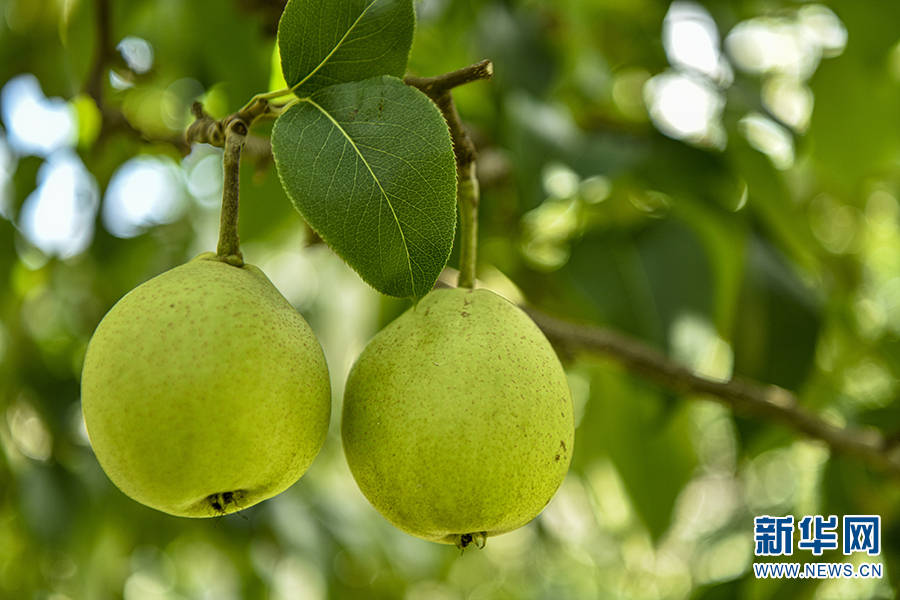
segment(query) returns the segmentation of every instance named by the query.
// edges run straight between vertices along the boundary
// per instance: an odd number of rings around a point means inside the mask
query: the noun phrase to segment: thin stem
[[[460,255],[459,262],[460,270],[457,285],[464,288],[473,288],[476,280],[477,240],[478,225],[479,185],[475,170],[475,162],[470,162],[467,167],[458,169],[459,178],[457,195],[460,218]]]
[[[238,229],[239,203],[239,176],[241,151],[248,132],[247,124],[238,118],[230,121],[225,129],[223,162],[224,168],[223,200],[220,218],[220,225],[217,255],[224,261],[237,266],[243,266],[243,260],[240,248]]]

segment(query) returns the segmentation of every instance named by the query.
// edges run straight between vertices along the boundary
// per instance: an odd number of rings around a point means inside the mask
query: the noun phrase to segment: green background
[[[177,144],[196,97],[218,118],[279,83],[274,33],[281,5],[263,0],[139,0],[111,3],[110,45],[130,36],[149,42],[154,57],[148,70],[116,51],[99,74],[109,127],[101,131],[98,105],[86,94],[98,37],[94,1],[4,0],[0,2],[0,83],[29,73],[77,126],[52,154],[17,146],[11,139],[13,94],[0,96],[0,401],[0,598],[412,598],[893,598],[900,565],[900,487],[898,481],[780,426],[737,416],[719,404],[661,389],[605,359],[565,356],[578,423],[572,471],[548,509],[532,524],[467,553],[415,539],[392,528],[367,504],[347,471],[337,431],[343,379],[367,340],[409,304],[378,295],[310,233],[280,188],[271,160],[248,150],[242,173],[241,237],[246,260],[261,267],[311,324],[324,346],[334,385],[334,416],[327,444],[306,476],[284,494],[234,516],[208,520],[179,519],[142,507],[111,486],[91,453],[80,417],[79,375],[87,340],[105,311],[129,289],[215,245],[221,152],[199,146],[186,158]],[[771,0],[727,0],[688,5],[649,0],[417,1],[418,20],[409,71],[430,76],[490,57],[497,77],[456,91],[458,106],[481,152],[480,274],[485,285],[559,316],[625,331],[710,377],[740,375],[787,387],[809,408],[837,424],[872,425],[897,439],[900,420],[900,3],[858,0],[812,3]],[[868,581],[758,581],[753,578],[753,517],[762,514],[881,514],[885,579]],[[136,158],[168,173],[170,211],[145,223],[119,224],[104,217],[106,207],[126,201],[106,192],[121,166]],[[75,200],[83,243],[70,253],[41,244],[31,214],[55,222],[62,214],[39,191],[70,197],[73,186],[42,186],[59,157],[83,165],[90,177]],[[713,31],[714,45],[691,56],[703,31]],[[811,553],[795,549],[793,561],[813,561]],[[839,551],[815,560],[843,561]]]

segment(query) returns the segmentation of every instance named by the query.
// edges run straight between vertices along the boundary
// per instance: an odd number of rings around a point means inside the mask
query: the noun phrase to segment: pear
[[[363,494],[388,521],[410,534],[432,541],[464,547],[473,542],[482,546],[486,538],[518,528],[539,515],[566,476],[573,448],[574,424],[571,395],[564,372],[551,345],[528,316],[510,302],[487,290],[444,289],[433,291],[376,335],[368,344],[350,372],[344,396],[342,435],[347,462]]]
[[[330,416],[330,383],[323,352],[310,327],[256,266],[233,266],[207,253],[149,280],[123,297],[100,322],[88,345],[82,375],[82,410],[91,444],[103,470],[117,487],[136,501],[169,514],[187,517],[210,517],[237,511],[280,493],[300,478],[320,450],[326,435]]]

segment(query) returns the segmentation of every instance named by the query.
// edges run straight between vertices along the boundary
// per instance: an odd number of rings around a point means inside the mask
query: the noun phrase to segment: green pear
[[[363,494],[386,519],[406,532],[424,539],[464,547],[473,542],[482,545],[486,538],[518,528],[535,518],[551,499],[567,473],[573,447],[574,425],[572,402],[566,376],[551,345],[528,316],[510,302],[487,290],[445,289],[433,291],[371,339],[349,374],[344,397],[342,432],[347,462]]]
[[[207,253],[144,283],[123,297],[100,322],[88,346],[82,376],[82,407],[89,438],[99,462],[113,483],[132,499],[169,514],[187,517],[211,517],[237,511],[280,493],[300,478],[320,450],[326,435],[330,416],[330,383],[322,349],[309,326],[257,266],[232,266]]]

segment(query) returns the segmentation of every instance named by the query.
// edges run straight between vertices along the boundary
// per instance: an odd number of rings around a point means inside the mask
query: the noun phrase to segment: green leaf
[[[456,221],[456,180],[455,163],[447,125],[437,108],[424,94],[393,77],[387,76],[327,87],[294,105],[277,119],[272,135],[273,154],[282,184],[295,206],[317,233],[372,286],[386,295],[423,297],[432,287],[450,254]]]
[[[278,26],[278,41],[284,78],[299,96],[305,96],[330,85],[362,80],[377,75],[402,76],[405,72],[413,35],[415,16],[412,0],[289,0]]]

